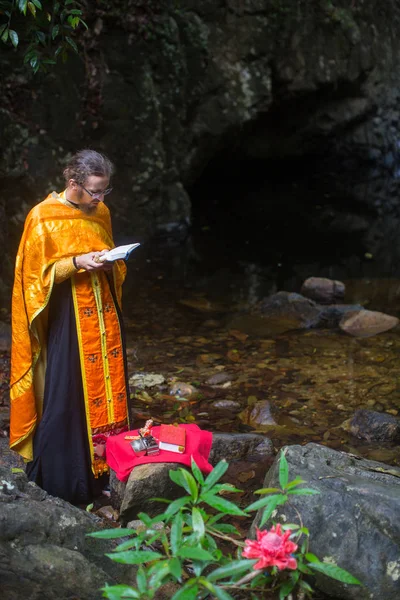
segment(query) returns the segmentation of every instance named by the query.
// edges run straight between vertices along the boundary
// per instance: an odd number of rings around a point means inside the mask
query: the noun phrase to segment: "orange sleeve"
[[[77,272],[77,270],[74,265],[72,257],[68,257],[59,260],[55,262],[55,277],[54,282],[57,284],[61,283],[70,277]]]

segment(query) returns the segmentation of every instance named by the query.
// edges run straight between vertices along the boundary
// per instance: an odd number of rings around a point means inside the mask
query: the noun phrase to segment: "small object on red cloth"
[[[159,441],[159,445],[160,449],[179,453],[183,453],[185,449],[186,431],[184,428],[177,425],[164,425],[164,424],[160,426]]]
[[[107,463],[114,472],[120,481],[126,482],[133,468],[138,465],[154,462],[161,463],[179,463],[191,467],[191,463],[192,457],[202,472],[206,474],[210,473],[213,468],[208,459],[212,444],[212,433],[205,430],[201,430],[196,424],[182,424],[178,426],[186,431],[186,443],[184,452],[182,454],[161,449],[159,455],[149,456],[136,456],[133,451],[129,441],[125,439],[126,433],[130,435],[137,435],[138,430],[135,430],[111,437],[107,438],[106,453],[106,459]],[[156,426],[152,428],[152,435],[159,440],[160,430],[160,426]]]

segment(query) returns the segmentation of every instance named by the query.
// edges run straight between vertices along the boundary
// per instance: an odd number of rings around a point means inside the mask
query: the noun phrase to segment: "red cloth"
[[[154,462],[161,463],[180,463],[190,467],[192,457],[202,472],[206,474],[210,473],[213,468],[208,459],[212,443],[212,433],[208,431],[202,430],[195,424],[182,424],[178,426],[186,429],[186,439],[185,452],[181,454],[161,449],[159,454],[154,456],[136,456],[130,444],[130,440],[125,440],[125,435],[138,435],[138,430],[129,431],[115,436],[108,437],[106,444],[106,461],[110,468],[115,471],[117,478],[121,481],[126,482],[133,468],[138,465]],[[156,440],[159,434],[160,426],[154,426],[151,431]]]

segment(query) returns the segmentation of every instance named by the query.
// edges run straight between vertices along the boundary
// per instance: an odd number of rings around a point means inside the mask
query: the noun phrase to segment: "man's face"
[[[92,212],[97,208],[98,204],[104,200],[104,196],[101,193],[109,187],[109,177],[103,176],[92,175],[87,178],[82,186],[77,183],[73,180],[70,180],[70,185],[72,192],[70,199],[73,202],[79,205],[82,210],[88,213]],[[87,192],[91,192],[100,195],[93,197]]]

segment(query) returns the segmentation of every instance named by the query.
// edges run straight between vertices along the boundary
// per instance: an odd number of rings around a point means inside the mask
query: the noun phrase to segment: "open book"
[[[130,253],[140,245],[140,243],[136,243],[132,244],[115,247],[103,255],[99,257],[98,261],[103,262],[107,261],[110,262],[121,259],[125,260],[129,257]]]

